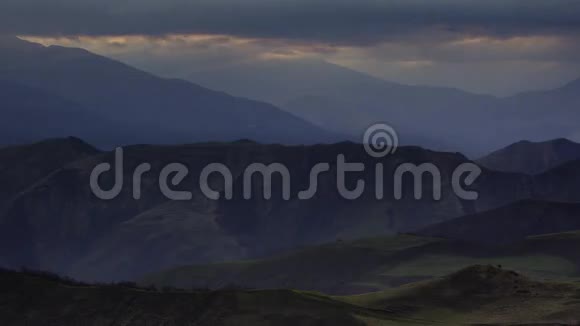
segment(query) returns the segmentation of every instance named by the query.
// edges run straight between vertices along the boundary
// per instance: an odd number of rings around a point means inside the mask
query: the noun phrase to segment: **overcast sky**
[[[174,0],[1,0],[0,5],[0,33],[25,36],[43,42],[84,47],[96,52],[114,57],[149,70],[168,75],[228,65],[250,60],[317,58],[340,64],[387,79],[404,83],[452,86],[479,92],[503,95],[523,90],[555,87],[580,76],[580,1],[574,0],[276,0],[210,0],[196,1]]]

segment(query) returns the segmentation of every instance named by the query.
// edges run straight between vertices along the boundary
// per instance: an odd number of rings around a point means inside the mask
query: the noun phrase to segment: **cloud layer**
[[[321,42],[346,45],[371,44],[404,39],[416,39],[436,41],[460,35],[486,35],[500,38],[518,36],[575,34],[580,31],[580,2],[575,0],[401,0],[243,0],[200,0],[196,1],[174,0],[124,0],[3,0],[0,4],[0,31],[11,34],[44,35],[123,35],[208,34],[227,35],[251,38],[269,38]]]
[[[503,95],[525,90],[555,87],[580,76],[580,1],[572,0],[257,0],[1,0],[0,5],[0,33],[32,36],[44,43],[83,47],[167,76],[172,76],[246,61],[276,58],[313,58],[327,60],[388,79],[406,83],[439,85],[465,88],[469,90]]]

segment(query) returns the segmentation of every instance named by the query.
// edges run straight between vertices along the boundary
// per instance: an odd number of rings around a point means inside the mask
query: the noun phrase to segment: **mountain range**
[[[0,94],[2,113],[8,116],[6,121],[22,129],[33,129],[26,137],[41,136],[45,138],[58,136],[57,132],[76,132],[71,135],[88,137],[101,147],[112,147],[123,144],[144,143],[187,143],[210,140],[234,140],[245,138],[272,143],[314,143],[335,140],[337,136],[320,129],[305,121],[268,104],[232,96],[181,80],[160,78],[116,61],[94,54],[82,49],[53,46],[47,47],[12,37],[1,37],[0,42],[0,80],[4,89]],[[12,142],[22,142],[24,138],[15,133]]]
[[[4,121],[10,132],[2,143],[24,143],[45,138],[64,136],[65,132],[81,137],[100,147],[110,148],[116,145],[142,143],[167,144],[248,139],[267,143],[310,144],[359,139],[369,125],[385,121],[396,129],[403,144],[419,145],[437,150],[462,152],[471,157],[478,157],[498,148],[520,140],[539,141],[565,137],[575,139],[579,131],[577,126],[580,82],[576,81],[554,90],[524,93],[505,98],[474,94],[450,88],[405,85],[389,82],[323,61],[297,60],[269,60],[224,67],[219,70],[202,70],[182,76],[190,81],[161,78],[119,62],[81,49],[39,45],[13,37],[1,37],[0,42],[0,106],[7,117]],[[26,135],[20,135],[14,126],[29,126],[33,130]],[[39,103],[34,102],[36,98],[46,99]],[[44,120],[44,126],[34,122]]]
[[[0,282],[16,282],[9,295],[18,302],[26,298],[14,294],[23,289],[33,294],[40,287],[42,300],[66,304],[64,309],[49,307],[72,325],[84,318],[65,308],[88,309],[111,325],[110,318],[136,324],[151,312],[167,320],[173,311],[183,316],[182,305],[148,307],[162,296],[169,301],[183,299],[201,310],[186,321],[213,324],[243,315],[251,326],[265,319],[296,324],[355,324],[370,318],[376,322],[442,320],[449,322],[483,320],[489,309],[500,309],[481,298],[517,305],[522,297],[545,310],[534,315],[545,322],[576,316],[572,310],[577,289],[563,283],[540,283],[520,276],[520,271],[540,280],[566,282],[579,280],[580,257],[576,252],[580,237],[580,145],[572,141],[579,131],[580,81],[553,90],[530,92],[504,98],[468,93],[457,89],[403,85],[385,81],[323,61],[261,61],[183,76],[189,80],[162,78],[114,60],[79,49],[40,45],[10,37],[1,37],[0,46],[0,266],[26,269],[22,273],[0,270]],[[374,158],[358,138],[368,126],[381,121],[397,129],[402,144],[387,157]],[[29,268],[49,271],[91,282],[139,281],[145,285],[210,288],[178,295],[126,285],[89,285],[26,273]],[[119,194],[110,200],[99,199],[91,188],[91,173],[104,163],[117,164],[118,146],[124,146],[120,179],[110,170],[96,179],[105,190],[122,180]],[[463,164],[477,164],[482,174],[465,188],[478,194],[475,201],[459,196],[452,175]],[[190,200],[170,200],[162,188],[164,166],[183,164],[189,173],[180,183],[178,175],[170,174],[170,189],[191,192]],[[227,167],[233,178],[231,188],[219,173],[209,174],[208,184],[220,197],[210,200],[199,185],[205,166],[217,163]],[[417,166],[429,162],[441,172],[441,185],[432,176],[406,174],[398,184],[395,171],[405,162]],[[286,166],[290,180],[275,174],[270,178],[245,175],[252,163]],[[115,302],[108,295],[129,303],[130,316],[94,305],[99,301]],[[365,169],[339,177],[339,158],[362,164]],[[364,186],[360,197],[348,200],[340,191],[342,181],[347,189]],[[10,305],[1,297],[0,316],[12,316],[4,323],[17,325]],[[452,315],[439,317],[442,299],[455,309]],[[328,163],[329,170],[314,177],[312,170],[319,163]],[[316,193],[306,201],[300,192],[316,184]],[[274,313],[285,303],[294,313],[282,317]],[[542,307],[556,293],[564,294],[550,309]],[[138,179],[134,173],[145,162],[152,167]],[[299,291],[319,291],[333,295],[359,295],[339,298]],[[43,305],[36,301],[35,316],[44,316]],[[416,200],[414,190],[421,185],[422,197]],[[268,185],[272,190],[272,198],[264,198]],[[243,291],[235,288],[248,287],[258,291]],[[440,186],[441,198],[432,196]],[[400,185],[402,199],[395,196]],[[470,297],[465,305],[459,297]],[[266,289],[292,288],[298,291]],[[284,186],[290,184],[287,198]]]
[[[267,101],[318,125],[330,130],[359,137],[369,125],[379,122],[388,122],[400,132],[402,141],[408,144],[420,145],[439,150],[460,151],[470,156],[479,156],[519,140],[540,141],[564,137],[577,137],[579,129],[576,122],[580,117],[580,80],[572,82],[560,88],[548,91],[524,93],[504,98],[470,93],[455,89],[436,87],[403,85],[386,81],[324,61],[308,60],[261,60],[209,70],[198,69],[184,78],[204,85],[238,95]]]
[[[484,169],[479,179],[469,188],[479,192],[479,200],[473,201],[463,200],[454,193],[448,179],[456,167],[470,161],[461,154],[429,151],[418,147],[400,147],[396,153],[380,160],[369,156],[362,145],[351,143],[309,146],[264,145],[249,141],[230,143],[203,143],[175,146],[135,145],[124,148],[124,185],[120,194],[112,200],[99,200],[89,188],[90,174],[97,165],[104,162],[114,163],[116,153],[99,150],[77,138],[66,138],[31,145],[0,148],[0,157],[7,158],[0,172],[0,179],[13,186],[6,188],[0,214],[0,246],[4,264],[52,270],[86,280],[102,281],[137,278],[142,275],[178,265],[212,263],[269,256],[292,248],[421,230],[431,225],[500,208],[527,199],[565,201],[578,192],[578,182],[574,182],[577,168],[560,167],[536,176],[520,173],[508,173]],[[413,196],[413,178],[403,178],[403,199],[394,199],[394,170],[404,162],[418,164],[430,162],[439,168],[443,177],[442,200],[433,200],[430,195],[432,188],[430,179],[424,179],[424,197],[418,201]],[[243,198],[244,169],[255,161],[266,164],[277,162],[288,167],[292,181],[289,201],[282,198],[282,179],[272,178],[272,199],[266,200],[262,195],[264,185],[259,181],[252,186],[254,196],[248,200]],[[375,189],[376,181],[374,168],[380,161],[384,166],[384,199],[377,199],[374,191],[366,191],[356,200],[346,200],[337,192],[336,159],[339,154],[345,155],[347,162],[362,162],[368,168],[362,173],[347,174],[346,185],[353,188],[358,179],[366,181],[366,189]],[[193,199],[186,201],[171,201],[160,192],[158,177],[163,166],[178,161],[189,168],[189,176],[177,189],[192,191]],[[232,200],[224,199],[224,184],[219,175],[212,175],[208,182],[223,195],[220,200],[209,200],[200,192],[199,183],[200,172],[208,163],[223,163],[230,169],[234,178]],[[317,193],[311,200],[300,200],[296,195],[310,185],[309,173],[312,167],[321,162],[330,163],[330,172],[319,176]],[[133,170],[144,161],[150,163],[153,169],[142,177],[142,196],[140,200],[133,199]],[[560,229],[547,229],[525,235],[566,230],[574,225],[562,224]],[[104,187],[113,183],[113,173],[100,177]],[[21,248],[16,252],[9,248]],[[51,159],[45,162],[47,154]]]

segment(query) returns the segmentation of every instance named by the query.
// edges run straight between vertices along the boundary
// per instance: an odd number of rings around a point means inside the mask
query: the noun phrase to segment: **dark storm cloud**
[[[580,31],[580,1],[570,0],[353,0],[213,0],[195,1],[173,0],[124,0],[1,0],[0,5],[0,33],[52,36],[57,35],[119,35],[123,34],[158,35],[181,33],[221,34],[254,38],[271,38],[346,44],[373,44],[389,40],[416,39],[436,41],[465,34],[504,37],[528,35],[550,35],[575,34]]]

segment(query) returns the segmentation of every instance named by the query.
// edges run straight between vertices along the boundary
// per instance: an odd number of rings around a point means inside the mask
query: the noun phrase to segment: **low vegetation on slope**
[[[487,324],[515,325],[534,324],[559,325],[577,325],[580,321],[580,283],[565,283],[537,282],[516,272],[489,265],[475,265],[439,279],[412,284],[389,291],[342,298],[346,302],[391,312],[409,318],[433,320],[446,325]]]
[[[580,319],[580,284],[537,282],[516,272],[493,266],[475,265],[439,279],[411,284],[387,291],[355,296],[333,298],[314,293],[299,292],[294,290],[254,290],[226,289],[217,291],[140,288],[130,284],[92,285],[61,279],[56,276],[39,273],[0,271],[0,324],[8,326],[32,325],[85,326],[141,326],[145,325],[158,326],[198,325],[206,326],[234,325],[238,326],[287,325],[345,326],[440,325],[538,323],[575,325]]]
[[[575,253],[580,243],[580,237],[562,240],[556,235],[543,238],[534,237],[517,244],[503,247],[492,247],[434,238],[421,237],[409,235],[370,239],[351,242],[338,242],[322,246],[306,248],[283,255],[261,260],[243,261],[219,264],[185,266],[150,275],[142,283],[147,284],[167,285],[179,287],[205,287],[217,289],[233,284],[251,288],[292,288],[304,290],[312,290],[337,295],[358,294],[383,290],[414,282],[436,278],[474,264],[488,264],[499,265],[525,273],[535,278],[562,281],[577,279],[580,275],[580,255]]]

